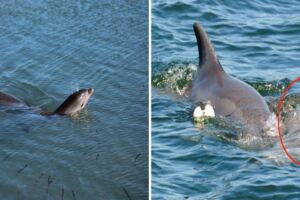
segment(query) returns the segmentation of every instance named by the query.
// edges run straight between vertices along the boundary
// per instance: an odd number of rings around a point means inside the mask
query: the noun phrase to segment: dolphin
[[[53,112],[43,111],[39,114],[44,115],[53,115],[57,114],[60,115],[71,115],[71,116],[83,109],[86,105],[89,99],[92,95],[94,93],[94,89],[92,88],[89,88],[85,89],[81,89],[75,92],[68,96],[68,98],[55,110]],[[2,92],[0,92],[0,105],[10,106],[27,107],[27,105],[21,100],[16,97],[13,96]]]
[[[22,106],[26,105],[23,101],[12,95],[9,95],[2,92],[0,92],[0,105],[4,105],[11,106],[9,105],[16,106]]]
[[[190,97],[194,103],[205,102],[211,102],[216,116],[231,117],[234,121],[237,120],[255,131],[261,132],[266,122],[271,114],[267,104],[263,98],[254,88],[242,81],[236,78],[231,76],[225,72],[216,55],[207,34],[199,23],[195,22],[193,27],[197,41],[199,56],[199,67],[195,76],[192,82]]]

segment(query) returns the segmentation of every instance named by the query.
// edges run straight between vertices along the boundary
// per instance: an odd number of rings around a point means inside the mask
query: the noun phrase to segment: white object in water
[[[206,107],[202,110],[200,106],[197,106],[194,111],[193,114],[193,116],[196,120],[196,118],[207,117],[215,117],[215,113],[213,108],[211,104],[209,102],[204,106]]]
[[[205,106],[204,111],[205,116],[211,117],[215,117],[215,113],[213,108],[211,104],[209,103],[208,102]]]
[[[199,118],[204,116],[204,112],[201,108],[200,106],[197,106],[194,111],[193,113],[193,117],[195,118]]]

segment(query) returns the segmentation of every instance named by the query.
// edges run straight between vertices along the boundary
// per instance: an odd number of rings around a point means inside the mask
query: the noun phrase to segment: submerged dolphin
[[[229,116],[236,120],[238,120],[248,126],[260,132],[264,126],[266,121],[271,114],[266,103],[260,94],[253,88],[247,84],[227,74],[222,67],[215,53],[212,45],[207,35],[202,26],[198,23],[194,23],[194,30],[197,40],[199,55],[199,66],[197,74],[192,83],[191,96],[192,101],[196,103],[210,101],[215,110],[216,116]]]
[[[76,113],[85,107],[89,99],[92,95],[95,89],[91,88],[87,88],[89,89],[82,89],[71,94],[56,110],[52,112],[49,112],[45,111],[41,112],[41,115],[52,115],[56,114],[63,115],[72,115]],[[27,106],[24,102],[17,98],[11,95],[10,95],[0,92],[0,105],[15,106]]]

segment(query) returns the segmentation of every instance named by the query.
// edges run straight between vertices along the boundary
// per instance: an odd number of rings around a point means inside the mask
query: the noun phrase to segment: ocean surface
[[[292,163],[287,157],[280,146],[276,128],[276,117],[277,107],[281,94],[290,82],[300,76],[300,2],[296,0],[287,1],[277,0],[255,1],[206,0],[196,1],[154,0],[152,6],[152,137],[152,199],[273,199],[299,199],[300,193],[300,167]],[[192,118],[193,104],[184,96],[185,92],[192,80],[198,65],[198,51],[192,25],[196,21],[200,21],[207,32],[222,65],[227,73],[248,83],[261,93],[274,113],[272,121],[273,125],[274,139],[267,145],[258,145],[250,140],[245,142],[232,137],[235,133],[235,129],[229,129],[226,123],[220,127],[209,121],[201,127],[194,123]],[[296,83],[289,92],[282,111],[282,119],[285,126],[284,139],[290,153],[299,161],[300,133],[300,83]]]
[[[148,195],[148,6],[147,1],[126,1],[122,0],[102,1],[57,1],[28,0],[24,1],[2,1],[0,7],[0,83],[1,91],[18,97],[32,107],[25,109],[0,106],[0,199],[10,200],[61,199],[96,199],[147,199]],[[96,90],[85,108],[77,117],[57,116],[45,117],[39,115],[38,108],[51,111],[58,107],[73,91],[86,87],[92,87]]]

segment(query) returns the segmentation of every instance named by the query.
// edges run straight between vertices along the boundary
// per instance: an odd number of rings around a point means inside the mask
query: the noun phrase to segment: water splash
[[[194,78],[197,71],[197,65],[187,62],[174,62],[176,61],[168,63],[153,63],[155,68],[164,69],[157,73],[152,76],[152,83],[153,87],[159,88],[165,90],[173,92],[181,96],[186,96],[187,92],[191,86],[193,78]],[[251,80],[247,80],[239,77],[236,77],[251,85],[255,89],[263,96],[277,96],[282,93],[287,86],[290,82],[290,79],[285,79],[273,81],[267,81],[257,78]]]
[[[257,90],[261,95],[265,96],[272,95],[270,96],[281,94],[291,81],[288,79],[281,79],[283,80],[276,81],[272,81],[268,82],[263,80],[259,80],[251,81],[243,80]]]
[[[272,113],[267,120],[264,127],[263,128],[263,132],[266,133],[267,136],[273,137],[277,137],[277,116],[274,114],[276,113]]]
[[[155,87],[177,93],[178,94],[182,96],[183,96],[187,93],[186,92],[190,86],[195,74],[197,70],[197,66],[193,64],[189,63],[172,63],[168,65],[169,68],[163,72],[152,77],[152,85]]]
[[[194,123],[195,127],[203,130],[205,134],[213,137],[225,142],[229,142],[238,146],[245,149],[263,149],[272,146],[277,138],[275,132],[276,134],[276,129],[274,125],[277,119],[275,115],[276,114],[272,114],[266,123],[266,124],[262,131],[259,131],[250,127],[242,123],[227,117],[223,117],[207,118],[201,122]]]

